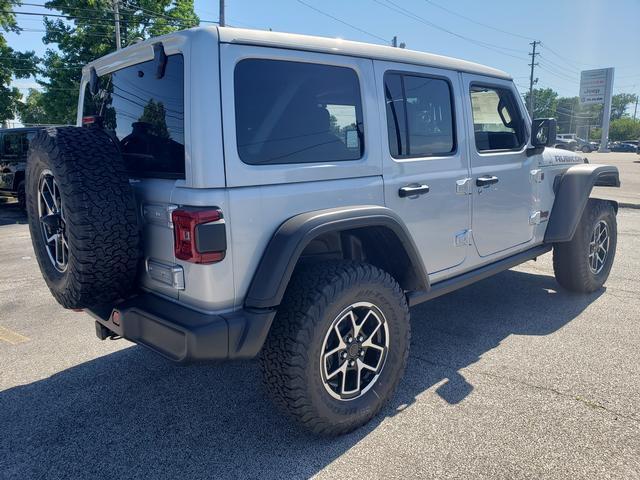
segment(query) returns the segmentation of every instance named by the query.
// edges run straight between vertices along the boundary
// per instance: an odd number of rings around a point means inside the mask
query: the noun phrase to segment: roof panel
[[[252,45],[310,51],[360,57],[441,68],[507,79],[511,79],[510,75],[500,70],[472,62],[444,56],[411,50],[332,38],[267,31],[225,27],[219,27],[219,37],[221,42],[226,43],[248,44]]]

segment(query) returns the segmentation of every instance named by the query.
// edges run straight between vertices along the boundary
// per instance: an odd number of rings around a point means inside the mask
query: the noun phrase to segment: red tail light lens
[[[172,211],[172,219],[174,227],[175,255],[178,259],[195,263],[206,264],[218,262],[224,259],[226,252],[226,235],[222,212],[218,210],[195,210],[180,209]]]
[[[82,119],[82,125],[85,126],[91,125],[95,123],[96,121],[96,116],[84,116]]]

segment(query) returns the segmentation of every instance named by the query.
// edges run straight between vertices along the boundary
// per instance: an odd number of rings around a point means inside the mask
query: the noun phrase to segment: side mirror
[[[534,119],[532,123],[532,130],[531,145],[536,148],[554,145],[556,141],[557,121],[553,118],[547,118],[543,119]]]

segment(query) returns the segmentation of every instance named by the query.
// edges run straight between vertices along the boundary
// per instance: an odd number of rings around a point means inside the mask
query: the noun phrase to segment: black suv
[[[25,169],[29,143],[35,136],[39,128],[33,127],[27,128],[0,129],[0,195],[7,195],[17,197],[20,207],[25,209]]]

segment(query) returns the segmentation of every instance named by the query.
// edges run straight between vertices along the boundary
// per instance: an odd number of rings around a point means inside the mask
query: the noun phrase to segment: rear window
[[[247,59],[238,63],[235,70],[235,100],[236,130],[238,154],[243,162],[253,165],[307,163],[325,163],[360,159],[364,151],[364,139],[360,88],[356,72],[350,68],[316,64],[262,59]]]
[[[83,112],[84,116],[101,116],[105,127],[113,131],[118,139],[129,172],[132,176],[170,178],[185,178],[184,121],[184,72],[182,55],[169,55],[163,78],[157,78],[157,66],[154,60],[128,67],[100,77],[100,92],[94,96],[90,94],[88,85],[85,93]]]

